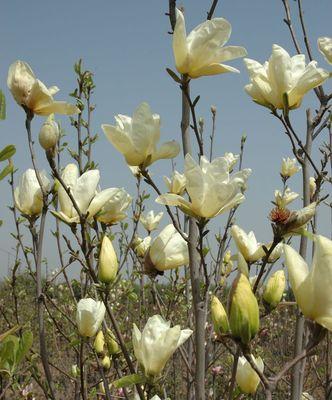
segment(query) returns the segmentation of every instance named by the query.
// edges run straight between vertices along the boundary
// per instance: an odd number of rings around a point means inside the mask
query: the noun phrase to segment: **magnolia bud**
[[[59,137],[59,129],[58,125],[54,120],[54,114],[50,114],[50,115],[47,119],[43,124],[39,133],[39,142],[43,149],[45,150],[49,150],[55,147],[58,141]]]
[[[107,236],[104,236],[101,247],[99,258],[98,279],[102,282],[108,284],[115,280],[118,269],[118,260],[111,241]]]
[[[215,105],[212,105],[210,109],[212,114],[215,115],[217,111],[217,109]]]
[[[106,357],[105,355],[101,362],[102,367],[106,370],[110,369],[111,363],[110,357],[106,355]]]
[[[101,329],[96,336],[95,340],[94,341],[94,348],[97,354],[103,354],[104,350],[105,341],[104,339],[104,335]]]
[[[259,310],[257,300],[252,290],[248,279],[244,274],[240,273],[234,281],[231,290],[229,300],[229,322],[232,335],[236,338],[240,339],[242,343],[246,344],[255,336],[259,329]]]
[[[285,288],[286,282],[286,280],[285,275],[283,270],[279,270],[274,273],[269,279],[265,287],[263,294],[263,298],[264,300],[272,310],[274,308],[280,303]]]
[[[78,364],[75,364],[71,366],[71,374],[75,379],[79,374],[79,369],[77,365]]]
[[[230,332],[229,331],[229,324],[227,315],[225,310],[222,304],[216,296],[212,296],[211,301],[211,315],[215,332],[218,334],[222,334]]]
[[[114,355],[118,353],[119,353],[119,346],[113,335],[112,331],[109,329],[107,329],[105,337],[105,339],[108,350],[109,355]]]
[[[316,191],[316,181],[314,177],[310,177],[309,180],[309,184],[310,198],[312,199]]]

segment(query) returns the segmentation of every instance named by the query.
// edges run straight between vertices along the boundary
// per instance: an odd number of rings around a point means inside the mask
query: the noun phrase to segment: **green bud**
[[[108,284],[114,281],[116,277],[118,269],[118,260],[111,241],[106,235],[102,241],[99,259],[98,277],[99,281]]]
[[[101,362],[102,367],[106,370],[110,369],[111,363],[110,357],[106,355],[106,357],[105,355]]]
[[[227,315],[225,310],[222,304],[216,296],[212,296],[211,301],[211,316],[215,332],[218,334],[222,334],[230,332],[229,331],[229,324]]]
[[[97,354],[99,355],[104,353],[104,348],[105,342],[104,335],[101,329],[97,334],[94,341],[94,348]]]
[[[274,273],[269,279],[264,289],[263,298],[268,305],[271,309],[275,308],[279,303],[281,301],[284,290],[285,289],[286,281],[285,275],[283,270],[279,270]]]
[[[105,339],[108,350],[109,355],[114,355],[120,352],[119,346],[111,330],[109,329],[108,328],[105,337]]]

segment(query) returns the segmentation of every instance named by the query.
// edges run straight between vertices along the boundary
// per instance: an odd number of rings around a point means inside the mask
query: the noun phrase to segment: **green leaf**
[[[4,179],[7,175],[11,173],[13,169],[13,165],[7,165],[0,173],[0,181]]]
[[[167,73],[169,74],[174,81],[178,83],[182,83],[181,78],[173,71],[169,68],[166,68]]]
[[[133,374],[131,375],[125,376],[113,382],[113,386],[116,388],[122,388],[137,384],[143,384],[146,382],[146,378],[144,376],[137,374]]]
[[[10,158],[16,153],[16,149],[14,145],[9,145],[4,148],[4,149],[0,151],[0,161],[4,161]]]
[[[6,117],[6,106],[5,97],[2,91],[0,89],[0,120],[4,120]]]
[[[29,351],[32,345],[33,341],[33,335],[31,331],[25,331],[22,336],[22,337],[19,342],[19,346],[17,350],[16,358],[16,362],[17,364],[20,363],[25,356]]]

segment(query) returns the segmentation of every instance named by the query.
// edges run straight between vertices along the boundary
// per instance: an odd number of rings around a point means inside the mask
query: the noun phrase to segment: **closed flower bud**
[[[39,142],[41,146],[44,150],[49,150],[55,147],[58,141],[59,137],[59,129],[58,125],[54,120],[54,114],[51,114],[43,124],[39,133]]]
[[[286,281],[285,275],[283,270],[279,270],[274,273],[269,279],[264,289],[263,296],[264,301],[266,302],[271,309],[274,309],[278,305],[282,298],[285,289]]]
[[[242,392],[249,394],[253,394],[255,393],[260,382],[260,379],[258,375],[244,356],[239,357],[237,369],[236,374],[236,381]],[[256,359],[251,355],[252,359],[260,371],[263,372],[264,368],[264,364],[260,356]]]
[[[104,356],[101,362],[102,367],[106,370],[110,369],[111,363],[110,357],[106,355],[107,356]]]
[[[104,318],[106,309],[104,304],[100,301],[96,301],[90,298],[86,298],[80,300],[77,305],[76,321],[77,323],[79,334],[84,337],[91,337],[95,335],[101,324]]]
[[[105,341],[104,339],[104,335],[102,330],[100,330],[96,336],[96,337],[94,341],[94,348],[96,352],[98,355],[103,354],[104,350]]]
[[[109,329],[107,329],[105,336],[105,340],[107,347],[109,355],[111,356],[116,354],[119,353],[119,346],[111,330]]]
[[[242,343],[247,344],[255,336],[259,329],[259,310],[257,300],[251,288],[248,278],[244,275],[240,273],[233,283],[232,288],[230,293],[228,310],[230,328],[233,336],[241,340]]]
[[[309,186],[310,194],[310,198],[313,199],[313,197],[316,191],[316,181],[314,177],[310,177],[309,180]]]
[[[111,241],[107,236],[104,236],[101,247],[99,258],[98,278],[100,282],[108,284],[114,281],[116,277],[118,269],[118,260]]]
[[[228,333],[229,331],[229,324],[227,315],[225,310],[222,304],[216,296],[212,296],[211,301],[211,316],[214,328],[214,330],[217,334],[221,334]]]
[[[77,365],[78,364],[75,364],[71,366],[71,374],[75,379],[79,374],[79,369]]]

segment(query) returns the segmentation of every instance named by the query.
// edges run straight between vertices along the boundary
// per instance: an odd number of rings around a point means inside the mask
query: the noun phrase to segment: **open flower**
[[[165,321],[160,315],[155,315],[149,318],[142,332],[137,328],[136,324],[133,324],[132,340],[135,355],[139,363],[142,367],[146,376],[156,376],[160,375],[168,360],[173,354],[179,346],[180,346],[189,338],[192,333],[192,330],[188,329],[181,330],[180,326],[177,325],[171,328],[170,326],[170,322]]]
[[[298,305],[305,317],[315,321],[319,324],[332,331],[332,298],[331,294],[332,280],[332,241],[322,236],[316,235],[315,248],[312,264],[310,271],[306,262],[294,249],[288,245],[284,245],[285,261],[288,271],[291,286]]]
[[[243,229],[236,225],[233,225],[231,229],[231,234],[239,251],[247,262],[254,262],[264,257],[265,253],[263,247],[262,249],[262,244],[257,242],[254,232],[250,231],[247,235]]]
[[[324,56],[326,60],[329,64],[332,64],[332,38],[330,37],[322,37],[318,38],[318,46],[319,50]]]
[[[151,110],[148,104],[143,102],[137,108],[134,113],[132,118],[128,116],[119,114],[115,116],[116,126],[103,124],[102,128],[107,138],[119,152],[123,154],[128,165],[145,167],[160,159],[168,159],[176,157],[180,150],[179,144],[175,141],[165,142],[158,150],[156,146],[160,138],[160,116],[157,114],[152,114]]]
[[[189,256],[187,243],[172,224],[167,225],[151,243],[149,251],[146,256],[145,261],[145,265],[147,273],[151,269],[155,269],[159,271],[163,271],[175,268],[189,263]]]
[[[211,218],[223,213],[228,210],[241,203],[245,198],[242,192],[245,188],[247,180],[252,170],[245,169],[230,176],[229,171],[229,163],[226,158],[222,157],[216,158],[210,163],[205,156],[201,157],[199,166],[189,153],[185,158],[185,169],[184,173],[186,180],[186,188],[191,201],[189,201],[178,195],[170,193],[159,196],[156,200],[159,203],[171,206],[177,206],[185,213],[196,217]]]
[[[232,46],[223,47],[230,37],[231,31],[231,24],[226,20],[222,18],[215,18],[206,21],[199,25],[187,36],[184,17],[183,13],[178,9],[176,9],[176,22],[173,37],[173,49],[176,67],[181,74],[186,74],[192,78],[196,78],[206,75],[214,75],[229,72],[239,72],[238,70],[222,63],[228,61],[248,55],[244,47]]]
[[[16,102],[20,105],[32,111],[34,114],[47,116],[53,113],[69,115],[74,114],[79,112],[79,109],[74,105],[61,101],[54,101],[53,96],[60,90],[55,86],[48,88],[39,80],[35,76],[32,70],[28,64],[22,61],[16,61],[10,66],[7,80],[7,84]]]
[[[103,206],[96,216],[97,220],[106,224],[114,224],[124,219],[128,216],[125,212],[130,205],[133,198],[126,192],[124,188],[110,188],[110,197],[106,203]]]
[[[15,188],[14,193],[15,205],[18,210],[23,214],[31,216],[37,216],[42,212],[43,202],[42,192],[34,170],[32,169],[27,169],[22,175],[19,182],[19,186]],[[46,175],[44,171],[40,171],[39,174],[42,181],[43,189],[48,192],[50,186],[50,182]]]
[[[250,78],[250,83],[244,87],[246,91],[258,104],[271,108],[285,109],[285,93],[287,96],[289,109],[294,109],[299,107],[305,94],[312,89],[320,85],[329,77],[329,73],[323,69],[317,67],[317,61],[312,61],[306,65],[305,62],[305,55],[299,54],[292,57],[280,46],[274,44],[272,48],[272,54],[269,60],[263,64],[251,59],[244,59]]]
[[[97,189],[100,178],[100,174],[98,170],[90,170],[79,176],[79,172],[78,167],[74,164],[68,164],[63,171],[62,175],[62,179],[71,193],[81,213],[88,216],[90,219],[94,217],[111,197],[113,193],[113,188],[106,189],[97,193]],[[51,211],[54,215],[69,224],[79,222],[79,217],[70,198],[60,183],[59,184],[58,195],[61,211],[59,212]]]
[[[299,167],[295,158],[292,159],[288,157],[289,158],[284,158],[282,159],[281,170],[280,174],[281,174],[283,178],[288,178],[292,176],[302,169],[301,168],[300,165]]]
[[[184,175],[175,170],[172,175],[171,178],[164,176],[164,181],[170,193],[181,195],[184,193],[185,189],[186,179]]]
[[[274,194],[275,198],[275,202],[278,207],[281,208],[285,208],[288,204],[292,202],[299,197],[299,194],[296,193],[291,191],[291,189],[287,187],[283,192],[279,191],[280,190],[275,190]]]
[[[100,301],[96,301],[91,298],[85,298],[87,299],[82,299],[77,303],[76,321],[78,328],[79,334],[84,337],[90,337],[94,336],[97,332],[104,318],[106,309],[104,303]]]
[[[148,232],[150,232],[157,229],[161,219],[163,215],[163,212],[161,212],[156,215],[155,215],[153,210],[151,210],[145,215],[142,214],[140,217],[140,221],[144,227]]]
[[[238,364],[236,374],[236,381],[242,392],[249,394],[253,394],[255,393],[260,382],[260,379],[258,375],[244,356],[240,356],[238,360]],[[261,357],[256,358],[251,354],[252,359],[259,370],[263,373],[264,367],[264,363]]]

